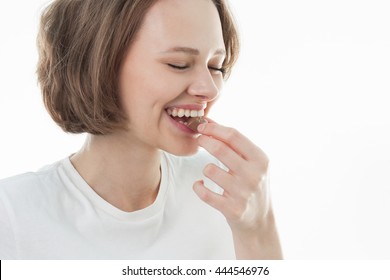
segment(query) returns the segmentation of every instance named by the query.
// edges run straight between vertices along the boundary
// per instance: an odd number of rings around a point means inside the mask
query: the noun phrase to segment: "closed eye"
[[[210,67],[209,68],[210,70],[219,72],[223,74],[225,74],[225,69],[224,68]]]
[[[189,68],[189,66],[187,65],[182,65],[170,64],[166,64],[170,67],[178,70],[185,70]],[[210,70],[216,72],[220,73],[225,74],[225,69],[223,68],[213,67],[209,67]]]
[[[168,64],[168,66],[170,66],[172,68],[180,70],[184,70],[190,67],[186,65],[178,65],[172,64]]]

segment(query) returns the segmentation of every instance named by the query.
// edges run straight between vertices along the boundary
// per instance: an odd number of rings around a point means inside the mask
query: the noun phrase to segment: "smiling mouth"
[[[189,125],[188,124],[192,118],[203,117],[204,115],[204,110],[193,110],[178,108],[170,108],[166,110],[169,116],[177,122],[181,123],[185,125]]]

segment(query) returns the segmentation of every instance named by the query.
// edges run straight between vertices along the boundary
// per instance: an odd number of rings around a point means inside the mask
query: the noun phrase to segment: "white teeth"
[[[176,108],[170,109],[172,108],[168,109],[167,110],[168,115],[170,115],[174,117],[180,117],[180,118],[185,116],[186,117],[203,117],[204,115],[204,110],[198,110],[200,111],[194,110],[185,109],[179,108],[181,109]]]
[[[177,116],[179,117],[183,117],[185,113],[184,109],[179,109]]]

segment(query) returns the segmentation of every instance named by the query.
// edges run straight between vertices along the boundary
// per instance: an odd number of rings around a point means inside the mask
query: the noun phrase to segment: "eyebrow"
[[[188,47],[174,47],[162,52],[163,53],[173,53],[177,52],[186,53],[192,55],[199,55],[200,53],[201,52],[197,49],[192,48]],[[226,51],[223,49],[217,49],[215,53],[213,54],[218,55],[226,55]]]

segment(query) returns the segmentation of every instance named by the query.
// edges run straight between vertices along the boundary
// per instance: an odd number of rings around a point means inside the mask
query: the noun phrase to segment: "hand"
[[[237,258],[281,258],[281,251],[270,201],[268,181],[268,172],[269,160],[263,151],[235,129],[222,126],[210,120],[209,124],[197,127],[201,134],[198,139],[199,145],[204,148],[222,162],[228,168],[228,172],[213,164],[207,165],[204,169],[204,175],[223,188],[223,195],[216,194],[204,186],[203,181],[197,181],[194,185],[194,190],[199,197],[208,204],[218,210],[225,216],[232,231]]]

